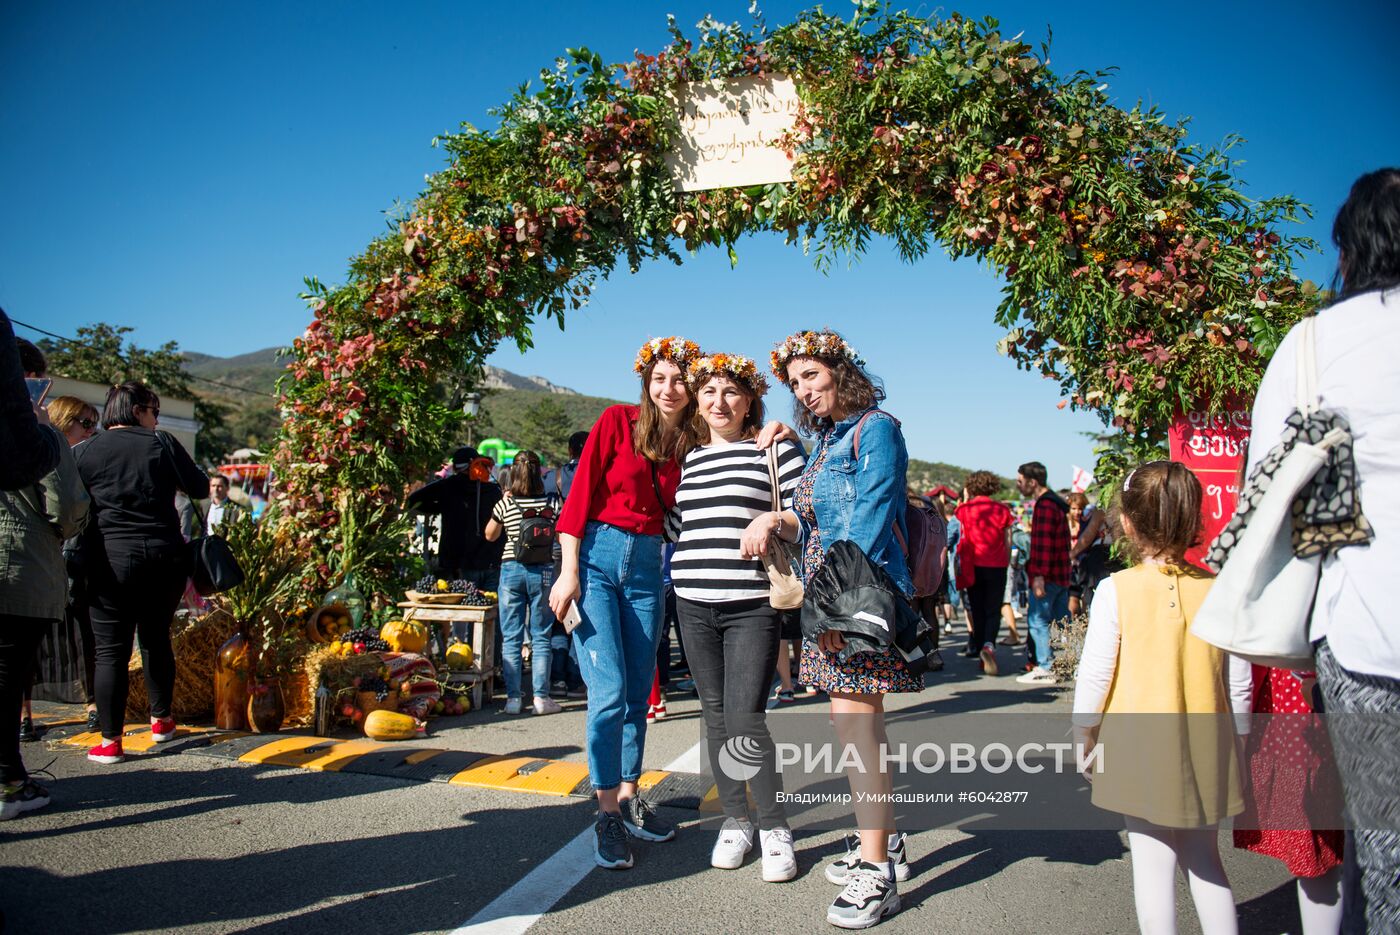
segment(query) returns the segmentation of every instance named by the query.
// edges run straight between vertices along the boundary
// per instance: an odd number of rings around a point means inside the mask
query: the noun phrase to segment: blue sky
[[[228,356],[291,341],[308,319],[297,297],[303,275],[343,280],[347,260],[384,226],[383,211],[413,197],[443,157],[428,141],[464,121],[490,126],[488,111],[570,46],[587,45],[612,62],[664,45],[667,11],[689,32],[704,14],[747,21],[747,0],[703,3],[92,3],[7,5],[0,21],[0,303],[15,317],[65,334],[98,319],[133,326],[142,345],[177,340],[184,349]],[[830,325],[844,331],[889,386],[888,408],[903,420],[912,456],[1008,472],[1032,457],[1048,463],[1054,484],[1066,482],[1071,463],[1089,466],[1094,417],[1055,410],[1055,386],[1015,368],[995,353],[998,280],[985,269],[936,256],[905,266],[882,244],[852,266],[840,260],[828,276],[775,237],[742,243],[737,270],[718,252],[703,253],[680,267],[656,264],[601,284],[589,309],[570,318],[566,334],[541,324],[531,353],[499,350],[492,363],[594,394],[631,399],[637,392],[629,363],[637,345],[654,334],[682,333],[710,347],[757,355],[796,327]],[[1053,27],[1052,66],[1063,71],[1119,66],[1110,91],[1124,107],[1142,99],[1174,117],[1192,115],[1192,139],[1213,144],[1232,132],[1245,136],[1240,173],[1253,197],[1289,192],[1314,205],[1318,216],[1299,231],[1325,244],[1302,271],[1319,282],[1330,277],[1335,258],[1326,242],[1331,219],[1357,174],[1400,161],[1394,90],[1400,81],[1393,41],[1400,29],[1400,5],[1387,2],[1235,2],[1205,6],[976,1],[940,8],[1000,18],[1006,35],[1022,31],[1036,44]],[[807,4],[769,2],[762,7],[770,25],[786,22]],[[773,411],[786,414],[791,400],[780,388],[769,398]],[[827,9],[848,16],[847,3],[831,2]]]

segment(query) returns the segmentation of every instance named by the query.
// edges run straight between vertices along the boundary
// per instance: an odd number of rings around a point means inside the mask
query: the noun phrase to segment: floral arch
[[[1290,197],[1251,201],[1238,192],[1227,153],[1187,144],[1185,126],[1169,124],[1160,113],[1110,105],[1097,74],[1056,75],[1046,65],[1048,51],[1002,35],[995,20],[927,19],[863,3],[851,21],[812,11],[779,28],[702,23],[694,40],[671,25],[671,44],[621,65],[608,65],[588,49],[575,49],[498,109],[495,130],[470,128],[435,141],[449,157],[405,215],[352,262],[347,283],[332,288],[307,280],[313,320],[295,345],[280,391],[285,420],[277,460],[285,513],[320,560],[323,579],[338,560],[375,564],[368,541],[392,525],[407,484],[440,459],[442,439],[459,414],[444,403],[436,375],[474,371],[502,340],[530,347],[532,323],[544,317],[563,325],[601,276],[659,257],[680,264],[683,250],[733,246],[742,235],[767,230],[814,251],[820,265],[841,252],[860,253],[875,235],[891,238],[906,261],[919,259],[932,245],[990,264],[1006,276],[996,321],[1008,330],[999,348],[1019,366],[1057,380],[1070,406],[1096,411],[1116,432],[1099,465],[1104,471],[1160,446],[1175,412],[1251,393],[1286,328],[1316,305],[1316,289],[1293,276],[1295,258],[1313,243],[1274,230],[1307,210]],[[802,101],[795,127],[782,141],[792,160],[791,183],[677,193],[665,161],[681,130],[673,91],[688,82],[772,75],[792,76]]]

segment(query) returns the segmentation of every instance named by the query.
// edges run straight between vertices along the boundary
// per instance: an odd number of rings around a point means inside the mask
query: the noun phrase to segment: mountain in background
[[[496,436],[516,445],[537,448],[557,457],[564,455],[566,438],[573,432],[590,428],[604,409],[621,401],[585,395],[537,376],[522,376],[494,366],[485,367],[481,416],[444,445],[444,452],[472,437],[473,441]],[[286,365],[277,348],[269,348],[227,358],[185,351],[186,369],[193,375],[225,386],[197,383],[200,395],[229,409],[230,447],[269,447],[275,439],[279,419],[271,394]],[[910,485],[923,492],[943,483],[959,489],[971,469],[959,466],[910,458],[908,473]],[[1003,485],[1008,492],[1013,488],[1008,480]]]

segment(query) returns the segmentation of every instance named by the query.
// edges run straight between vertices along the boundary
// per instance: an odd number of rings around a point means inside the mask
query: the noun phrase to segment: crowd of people
[[[1089,617],[1074,686],[1074,734],[1085,749],[1112,742],[1121,714],[1221,715],[1210,738],[1188,731],[1153,747],[1131,771],[1089,776],[1094,804],[1125,817],[1139,926],[1146,932],[1175,931],[1175,871],[1182,870],[1204,932],[1236,932],[1236,904],[1217,848],[1221,821],[1290,806],[1303,817],[1287,829],[1235,827],[1235,844],[1282,860],[1296,878],[1306,933],[1400,929],[1399,737],[1400,633],[1384,606],[1400,523],[1400,371],[1387,349],[1400,342],[1400,170],[1382,170],[1359,179],[1333,227],[1340,258],[1337,296],[1316,320],[1317,396],[1351,425],[1347,468],[1364,500],[1369,539],[1328,551],[1311,617],[1317,671],[1293,672],[1251,665],[1190,633],[1214,579],[1185,558],[1201,539],[1201,483],[1181,464],[1151,460],[1128,471],[1111,510],[1052,487],[1042,462],[1020,465],[1015,504],[991,471],[971,472],[962,490],[911,491],[904,435],[865,359],[836,331],[799,330],[774,345],[770,373],[792,396],[792,424],[767,418],[768,377],[754,360],[673,337],[649,340],[636,355],[639,403],[613,406],[570,442],[569,462],[547,472],[535,452],[520,452],[498,482],[473,448],[458,449],[448,475],[411,493],[408,507],[440,518],[435,567],[498,594],[506,714],[526,711],[525,660],[535,714],[559,711],[552,694],[587,699],[586,758],[596,801],[594,862],[607,869],[633,867],[632,840],[670,842],[678,830],[641,792],[648,724],[664,714],[673,625],[701,711],[723,819],[710,855],[712,867],[737,870],[755,848],[763,880],[783,883],[799,872],[766,712],[802,692],[826,693],[837,740],[879,763],[887,695],[922,691],[960,606],[966,610],[966,656],[998,676],[1010,647],[1025,645],[1023,685],[1054,684],[1055,623],[1084,612]],[[208,476],[159,428],[160,398],[136,382],[114,386],[100,415],[77,400],[57,399],[44,408],[23,379],[43,379],[43,359],[0,318],[0,657],[0,720],[18,723],[41,637],[60,620],[81,636],[89,717],[102,736],[88,757],[100,763],[120,762],[129,655],[139,635],[156,742],[174,737],[169,623],[190,570],[174,498],[212,499],[203,519],[211,528],[231,516],[226,479]],[[887,804],[855,808],[853,834],[823,875],[841,888],[825,912],[836,927],[869,928],[900,909],[899,888],[912,874],[907,842]],[[1247,478],[1293,426],[1296,328],[1267,369],[1255,403]],[[1,818],[44,807],[49,794],[24,771],[15,730],[0,731]],[[1343,713],[1281,754],[1250,732],[1250,713]],[[1329,777],[1344,794],[1352,831],[1307,809]],[[849,771],[855,800],[876,801],[893,790],[888,771]],[[722,750],[739,740],[757,752],[758,769],[744,782],[719,765]],[[854,591],[871,603],[853,615],[841,600]],[[800,582],[800,612],[776,599]]]

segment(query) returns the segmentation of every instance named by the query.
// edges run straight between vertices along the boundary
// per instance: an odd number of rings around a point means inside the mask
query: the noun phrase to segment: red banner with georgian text
[[[1187,552],[1187,559],[1199,565],[1210,544],[1233,516],[1239,491],[1239,476],[1245,457],[1250,428],[1250,407],[1245,401],[1236,401],[1222,411],[1212,412],[1196,411],[1178,414],[1169,430],[1169,447],[1171,460],[1184,464],[1198,477],[1203,491],[1202,510],[1203,528],[1202,545]]]

